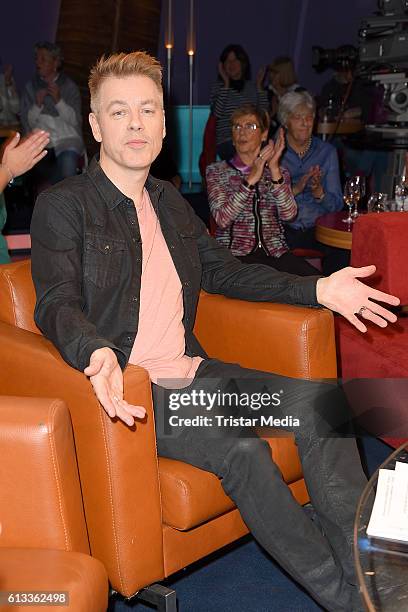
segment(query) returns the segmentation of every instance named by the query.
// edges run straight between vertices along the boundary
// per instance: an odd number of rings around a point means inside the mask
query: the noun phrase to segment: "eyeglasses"
[[[232,125],[232,129],[237,132],[240,132],[241,130],[250,131],[254,131],[258,129],[260,127],[255,123],[247,123],[243,125],[239,124],[234,124]]]

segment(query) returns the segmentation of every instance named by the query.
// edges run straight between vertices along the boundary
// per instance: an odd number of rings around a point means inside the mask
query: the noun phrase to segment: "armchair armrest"
[[[332,313],[326,309],[259,302],[249,302],[201,292],[195,326],[195,332],[199,341],[210,356],[229,362],[238,362],[241,366],[275,373],[290,377],[311,378],[333,378],[337,377],[333,318]]]
[[[120,421],[110,419],[98,403],[89,380],[81,373],[68,366],[50,342],[40,335],[0,322],[0,386],[2,394],[59,397],[65,401],[71,413],[86,518],[92,555],[101,560],[106,568],[113,588],[128,596],[135,593],[139,588],[164,577],[163,563],[161,511],[155,435],[150,383],[147,373],[141,368],[130,366],[126,369],[124,378],[125,398],[132,403],[142,405],[147,409],[147,417],[131,429]]]

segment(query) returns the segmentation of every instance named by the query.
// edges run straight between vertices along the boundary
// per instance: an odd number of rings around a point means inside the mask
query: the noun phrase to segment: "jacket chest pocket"
[[[194,268],[201,268],[201,264],[196,238],[190,234],[186,233],[181,233],[180,235],[184,250],[188,257],[189,262],[190,261]]]
[[[123,264],[124,254],[126,250],[126,244],[124,240],[119,240],[99,235],[88,235],[86,237],[86,241],[84,259],[84,276],[99,288],[106,288],[112,286],[117,285],[120,279],[123,268]]]

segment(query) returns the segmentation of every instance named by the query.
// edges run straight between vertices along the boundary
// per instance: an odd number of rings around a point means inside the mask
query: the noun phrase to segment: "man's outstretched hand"
[[[367,328],[360,319],[366,319],[381,327],[386,327],[389,322],[394,322],[398,319],[395,314],[373,301],[374,300],[394,306],[398,306],[400,302],[399,298],[372,288],[359,281],[358,278],[363,278],[373,275],[376,269],[375,265],[358,268],[346,267],[332,274],[328,277],[319,279],[316,288],[316,294],[318,303],[342,315],[361,332],[366,332]]]
[[[96,395],[103,408],[111,418],[118,417],[129,426],[133,426],[135,418],[143,418],[146,413],[145,407],[131,405],[123,399],[123,375],[115,354],[110,348],[105,347],[96,350],[92,353],[89,364],[84,371],[85,375],[89,377]]]

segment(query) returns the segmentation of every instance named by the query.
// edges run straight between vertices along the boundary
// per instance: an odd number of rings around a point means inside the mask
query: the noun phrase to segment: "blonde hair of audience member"
[[[279,96],[283,95],[287,90],[288,88],[297,83],[297,79],[293,63],[290,57],[282,56],[274,59],[269,68],[270,80],[274,89]]]
[[[160,93],[163,94],[162,81],[162,69],[160,63],[153,57],[142,51],[138,51],[130,53],[119,53],[111,55],[108,57],[102,56],[91,69],[88,84],[90,92],[90,104],[92,112],[97,114],[98,110],[98,95],[101,84],[103,80],[111,77],[121,78],[131,76],[145,76],[151,79],[155,84]]]

